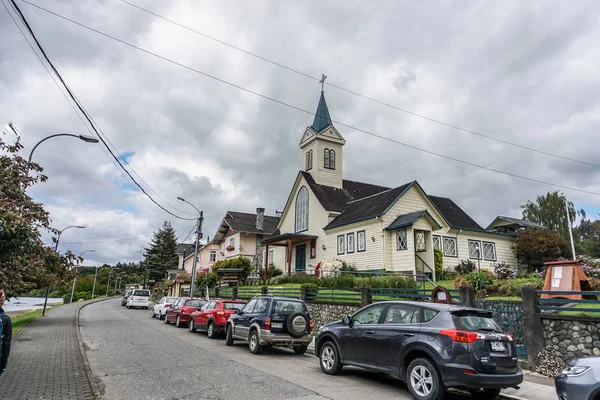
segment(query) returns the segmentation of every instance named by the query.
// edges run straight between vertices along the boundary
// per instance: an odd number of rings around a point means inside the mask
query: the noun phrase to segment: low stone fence
[[[559,353],[564,361],[591,355],[600,355],[600,318],[541,314],[541,321],[543,329],[544,344],[551,347]]]
[[[347,315],[351,315],[362,307],[355,305],[328,303],[307,303],[308,308],[313,322],[313,331],[316,332],[319,328],[321,326],[327,323],[340,320]]]

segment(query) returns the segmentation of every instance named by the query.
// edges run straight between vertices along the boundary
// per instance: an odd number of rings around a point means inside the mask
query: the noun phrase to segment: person
[[[12,322],[10,317],[4,313],[3,307],[6,300],[4,291],[0,289],[0,327],[1,332],[0,341],[0,376],[4,373],[7,366],[11,346],[12,336]]]

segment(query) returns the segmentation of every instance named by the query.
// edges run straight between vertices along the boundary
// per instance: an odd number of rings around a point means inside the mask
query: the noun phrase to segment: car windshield
[[[502,332],[492,317],[486,314],[476,313],[461,313],[459,314],[453,314],[453,318],[456,328],[460,330],[471,331],[498,332]]]
[[[135,296],[149,296],[149,291],[145,290],[136,290],[134,293]]]
[[[246,305],[243,303],[223,303],[223,305],[224,309],[233,310],[237,309],[240,310]]]
[[[278,300],[274,302],[274,313],[281,315],[290,315],[294,313],[299,312],[303,313],[305,311],[304,304],[300,302],[294,301]]]
[[[192,307],[200,307],[206,304],[207,302],[208,301],[198,300],[188,300],[185,304],[185,306]]]
[[[170,298],[166,298],[165,303],[171,304],[176,302],[177,300],[178,302],[178,298],[174,297],[168,297]]]

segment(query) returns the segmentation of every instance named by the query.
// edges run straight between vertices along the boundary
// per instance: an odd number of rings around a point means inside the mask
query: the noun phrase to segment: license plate
[[[493,351],[502,352],[506,350],[505,345],[503,342],[497,341],[492,341],[491,344],[491,348]]]
[[[283,323],[273,323],[271,324],[272,328],[283,328]]]

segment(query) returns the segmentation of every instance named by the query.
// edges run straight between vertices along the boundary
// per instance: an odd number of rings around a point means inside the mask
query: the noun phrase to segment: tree
[[[555,261],[561,258],[570,258],[572,257],[568,243],[555,233],[549,230],[529,230],[521,231],[513,247],[516,257],[520,264],[525,267],[528,272],[532,272],[542,269],[544,262]]]
[[[600,258],[600,220],[592,221],[584,217],[580,222],[579,226],[573,230],[573,232],[577,254],[586,255],[595,258]]]
[[[547,193],[546,195],[538,196],[534,202],[528,201],[525,205],[521,205],[523,218],[530,221],[543,225],[549,229],[559,234],[560,237],[569,242],[568,224],[565,204],[568,204],[569,216],[572,224],[578,214],[585,218],[585,212],[582,210],[576,211],[573,203],[567,200],[565,196],[557,191]]]
[[[165,221],[162,227],[154,233],[148,247],[144,249],[144,266],[147,271],[148,280],[155,280],[164,279],[167,269],[176,269],[178,264],[178,257],[176,253],[177,238],[174,230],[169,221]]]
[[[36,163],[29,164],[19,153],[23,148],[18,137],[12,145],[6,143],[0,134],[0,288],[5,289],[7,296],[16,296],[35,288],[45,287],[50,285],[59,286],[72,279],[72,275],[69,271],[76,257],[70,252],[63,254],[55,252],[53,246],[46,246],[42,243],[40,229],[55,235],[58,231],[50,227],[49,213],[45,210],[42,204],[34,202],[32,198],[27,195],[26,190],[33,185],[47,180],[42,168]]]

